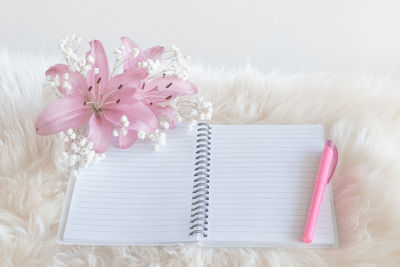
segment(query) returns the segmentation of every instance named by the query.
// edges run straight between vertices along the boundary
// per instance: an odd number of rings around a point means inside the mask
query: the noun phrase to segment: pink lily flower
[[[197,93],[197,88],[190,82],[179,79],[176,76],[164,75],[162,77],[156,78],[148,81],[148,77],[142,81],[140,85],[133,95],[133,97],[137,98],[147,106],[159,120],[159,123],[161,117],[166,116],[169,120],[170,127],[172,130],[175,126],[176,112],[174,108],[167,104],[178,96],[191,95]],[[129,72],[140,68],[137,64],[148,59],[156,60],[160,60],[164,51],[163,47],[156,46],[142,51],[135,42],[126,37],[121,37],[122,44],[125,48],[123,51],[123,55],[126,60],[124,63],[124,71]],[[128,134],[132,137],[131,142],[135,142],[137,137],[137,132],[133,130]],[[136,57],[129,57],[134,49],[138,49],[139,53]]]
[[[122,116],[125,115],[130,123],[127,129],[136,131],[153,132],[157,126],[157,118],[151,110],[137,98],[132,96],[142,79],[146,78],[148,74],[144,70],[134,69],[110,78],[108,62],[103,46],[100,41],[95,40],[90,42],[91,49],[86,55],[86,57],[92,56],[94,60],[91,70],[89,70],[85,78],[81,73],[69,71],[68,66],[63,64],[59,64],[52,67],[45,74],[55,78],[57,74],[60,80],[60,85],[57,89],[66,96],[53,102],[40,114],[35,123],[37,133],[41,135],[48,135],[69,129],[88,125],[88,138],[93,144],[95,150],[100,153],[106,151],[112,138],[114,129],[118,124]],[[120,135],[119,144],[121,148],[129,147],[131,138],[129,134],[125,136]]]
[[[141,82],[141,86],[134,92],[133,97],[137,98],[149,108],[154,114],[158,119],[160,123],[163,116],[168,118],[170,127],[172,130],[175,126],[176,116],[176,110],[167,103],[171,101],[180,96],[191,95],[197,93],[197,88],[190,82],[181,80],[174,76],[164,76],[159,78],[153,79],[149,81],[145,80]]]

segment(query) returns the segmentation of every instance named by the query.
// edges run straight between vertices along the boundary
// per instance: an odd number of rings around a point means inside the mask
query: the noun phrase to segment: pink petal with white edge
[[[87,84],[93,88],[92,93],[98,93],[102,94],[107,87],[108,82],[110,78],[109,75],[109,67],[107,57],[103,46],[101,42],[97,40],[93,40],[88,44],[91,48],[86,55],[86,60],[90,56],[92,56],[94,60],[92,67],[87,73]],[[98,74],[95,73],[95,69],[98,70]]]
[[[168,118],[168,121],[170,125],[169,129],[174,129],[175,127],[176,116],[176,112],[175,109],[169,106],[164,107],[157,105],[151,105],[150,108],[160,121],[164,118],[161,118],[164,116]]]
[[[190,95],[197,93],[197,88],[190,82],[181,80],[174,76],[165,76],[164,78],[160,77],[152,80],[146,87],[153,89],[141,96],[145,98],[148,103],[149,101],[154,103],[167,102],[179,96]]]
[[[128,130],[126,135],[120,135],[119,138],[119,147],[125,149],[130,147],[136,142],[137,138],[137,131],[133,130]]]
[[[106,151],[110,144],[112,137],[112,133],[114,128],[112,124],[107,121],[101,114],[98,114],[94,113],[90,118],[89,122],[89,126],[88,137],[89,141],[93,142],[93,146],[95,151],[99,153],[102,153]]]
[[[35,127],[38,134],[43,135],[47,135],[55,133],[66,130],[70,128],[77,128],[87,123],[93,111],[87,106],[83,105],[84,101],[85,101],[83,97],[79,95],[80,96],[68,96],[57,100],[52,103],[44,110],[40,113],[35,123]]]
[[[84,76],[81,73],[77,72],[72,72],[70,71],[68,66],[64,64],[58,64],[49,68],[46,72],[46,76],[50,76],[53,78],[55,78],[57,74],[59,76],[60,84],[57,88],[58,88],[59,92],[60,92],[65,95],[68,93],[69,95],[78,94],[86,95],[87,91],[87,83]],[[69,93],[68,92],[64,87],[63,89],[63,83],[64,81],[68,82],[68,83],[71,87],[71,89]],[[64,79],[66,72],[68,75],[68,79]]]

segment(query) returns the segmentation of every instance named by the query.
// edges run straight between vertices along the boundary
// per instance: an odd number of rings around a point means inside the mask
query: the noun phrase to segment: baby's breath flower
[[[87,137],[81,134],[78,129],[69,129],[66,131],[61,133],[60,135],[63,139],[65,143],[65,150],[62,154],[62,160],[67,166],[72,167],[72,175],[79,175],[80,171],[84,168],[88,167],[91,162],[98,162],[104,159],[105,155],[101,153],[96,153],[93,149],[93,143],[87,140]]]

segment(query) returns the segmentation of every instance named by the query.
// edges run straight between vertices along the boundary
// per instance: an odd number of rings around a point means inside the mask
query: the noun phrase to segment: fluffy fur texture
[[[67,246],[55,245],[56,234],[67,182],[66,172],[57,161],[61,153],[61,142],[54,136],[45,137],[35,134],[34,121],[38,114],[50,100],[50,96],[43,91],[44,73],[47,67],[57,62],[55,58],[14,54],[1,48],[0,58],[0,266],[216,266],[400,266],[400,159],[400,79],[392,77],[378,77],[356,74],[351,77],[338,77],[327,74],[305,74],[285,75],[277,73],[264,74],[247,66],[236,71],[212,70],[201,67],[193,67],[191,78],[199,87],[201,93],[214,102],[215,110],[214,122],[227,123],[321,123],[325,125],[327,136],[336,142],[340,155],[339,165],[333,181],[337,220],[341,244],[337,249],[223,248],[179,247],[119,247]]]

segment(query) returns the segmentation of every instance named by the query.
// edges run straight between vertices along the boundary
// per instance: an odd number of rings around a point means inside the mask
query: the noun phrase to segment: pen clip
[[[334,143],[330,140],[328,140],[326,144],[331,150],[332,148],[333,154],[333,164],[332,162],[330,173],[328,179],[327,184],[329,184],[336,168],[337,167],[338,159],[338,152],[336,147]]]

